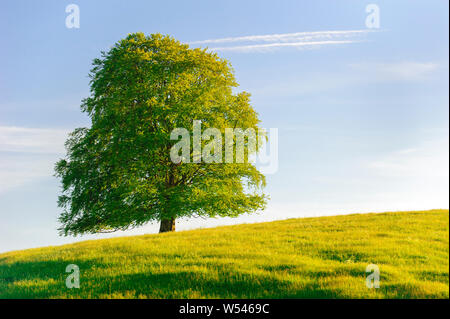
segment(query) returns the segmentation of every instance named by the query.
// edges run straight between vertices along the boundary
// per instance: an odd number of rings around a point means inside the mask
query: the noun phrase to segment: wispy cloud
[[[392,62],[378,61],[367,63],[354,63],[342,66],[336,70],[316,71],[302,74],[302,77],[294,76],[286,76],[281,79],[269,79],[261,84],[248,88],[254,98],[258,98],[265,99],[269,98],[303,96],[311,95],[321,93],[328,93],[321,97],[322,101],[336,92],[344,92],[350,90],[354,90],[362,86],[382,84],[402,85],[406,84],[411,85],[416,84],[431,83],[437,79],[439,75],[439,71],[443,70],[443,66],[437,62],[427,61],[400,61]],[[394,102],[392,95],[387,102],[392,103]],[[399,95],[398,99],[403,99],[403,96]]]
[[[40,178],[52,176],[54,163],[64,153],[64,142],[69,131],[60,129],[52,129],[30,128],[10,126],[0,126],[0,193],[9,189],[26,184]]]
[[[0,152],[15,152],[38,153],[60,153],[64,152],[64,142],[69,132],[68,130],[56,129],[27,128],[23,127],[6,126],[0,126]]]
[[[203,40],[190,42],[190,44],[198,44],[221,43],[241,42],[254,41],[262,41],[269,42],[280,41],[289,42],[301,40],[309,41],[314,39],[325,38],[331,39],[340,36],[350,36],[366,34],[373,31],[368,29],[366,30],[356,30],[334,31],[323,31],[307,32],[289,33],[279,34],[259,35],[255,35],[214,39]]]
[[[209,48],[210,51],[230,51],[246,53],[251,52],[265,52],[285,47],[310,48],[328,45],[345,44],[361,42],[359,38],[371,32],[377,32],[372,30],[347,30],[325,31],[303,32],[278,34],[256,35],[242,36],[203,40],[190,42],[191,45],[218,44],[226,44],[242,42],[246,42],[249,44],[239,45],[232,45]],[[260,42],[260,44],[254,44],[254,42]],[[352,41],[347,39],[352,37]]]
[[[373,160],[368,163],[368,169],[375,173],[368,185],[378,178],[382,178],[384,190],[380,192],[379,201],[388,203],[401,202],[401,209],[410,209],[441,208],[448,208],[449,198],[449,142],[448,138],[426,141],[425,142],[412,148],[401,149]],[[392,187],[396,191],[389,191]]]
[[[351,64],[350,67],[355,70],[362,72],[369,78],[377,80],[402,81],[417,81],[424,80],[429,75],[437,69],[439,65],[435,63],[429,62],[401,61],[402,62],[384,63],[361,63]]]
[[[441,139],[443,140],[430,141],[416,147],[403,149],[391,153],[369,163],[368,167],[375,170],[384,177],[401,177],[406,178],[410,177],[433,178],[440,180],[443,184],[447,184],[448,189],[449,165],[449,139]]]
[[[291,42],[275,43],[255,45],[236,46],[230,47],[218,47],[209,49],[212,51],[230,51],[246,53],[247,52],[256,52],[254,51],[260,52],[269,51],[272,49],[286,47],[295,47],[299,48],[302,47],[307,48],[311,48],[324,45],[337,44],[346,44],[359,42],[361,41],[352,41],[346,40],[348,41],[325,41],[303,42]]]
[[[53,168],[55,163],[58,159],[58,156],[51,154],[30,154],[8,153],[0,155],[0,194],[5,191],[31,183],[35,181],[38,181],[42,178],[51,177],[53,174]]]

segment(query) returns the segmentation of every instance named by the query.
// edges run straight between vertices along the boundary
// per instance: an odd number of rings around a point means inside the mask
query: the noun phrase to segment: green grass
[[[88,241],[68,245],[25,250],[0,254],[0,298],[449,298],[449,210],[433,210],[431,211],[383,213],[297,219],[255,224],[248,224],[182,232]],[[380,266],[380,289],[370,289],[365,286],[366,266],[372,263]],[[80,289],[69,289],[64,285],[68,274],[64,271],[68,264],[77,264],[80,269]]]

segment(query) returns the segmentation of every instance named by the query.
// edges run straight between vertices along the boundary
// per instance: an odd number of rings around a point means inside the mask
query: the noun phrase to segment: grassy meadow
[[[4,253],[0,255],[0,298],[449,298],[449,210],[432,210],[428,211],[361,214],[327,217],[291,219],[282,221],[221,227],[216,228],[89,241],[55,247],[49,247]],[[65,285],[66,277],[65,269],[68,264],[77,264],[80,269],[80,288],[67,289]],[[380,270],[380,288],[368,289],[365,283],[367,264],[377,264]]]

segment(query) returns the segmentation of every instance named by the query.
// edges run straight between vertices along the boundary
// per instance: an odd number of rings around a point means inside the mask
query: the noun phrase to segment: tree
[[[248,159],[253,153],[248,149],[243,163],[195,163],[184,161],[177,163],[171,160],[170,151],[177,141],[170,138],[175,128],[192,128],[194,119],[200,121],[202,129],[217,128],[222,135],[226,128],[250,128],[258,131],[258,116],[249,103],[249,94],[245,92],[234,94],[231,90],[237,86],[230,63],[203,49],[192,49],[170,37],[157,34],[146,36],[141,33],[135,33],[118,42],[107,52],[101,52],[101,58],[94,59],[90,75],[90,96],[82,101],[81,109],[91,117],[91,127],[74,129],[66,142],[67,156],[56,163],[55,170],[62,183],[62,192],[57,204],[64,209],[59,218],[61,235],[70,235],[117,231],[139,226],[152,221],[161,221],[160,232],[174,231],[176,217],[197,217],[236,216],[264,208],[267,198],[262,190],[265,185],[265,178]],[[208,141],[202,139],[201,144],[204,148]],[[249,143],[251,138],[246,136],[245,143]]]

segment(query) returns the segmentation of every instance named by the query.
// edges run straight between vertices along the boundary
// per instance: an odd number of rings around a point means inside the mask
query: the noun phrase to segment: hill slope
[[[266,223],[231,226],[200,230],[89,241],[68,245],[11,252],[0,255],[0,298],[226,298],[449,298],[449,214],[446,209],[420,212],[404,212],[295,219]],[[80,269],[80,289],[69,289],[64,285],[67,275],[65,271],[67,264],[77,264]],[[378,265],[381,277],[379,289],[370,289],[365,286],[366,266],[372,263]]]

